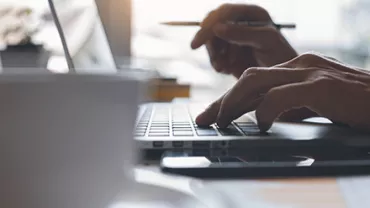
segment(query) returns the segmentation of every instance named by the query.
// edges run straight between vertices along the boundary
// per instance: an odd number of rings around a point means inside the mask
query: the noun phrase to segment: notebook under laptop
[[[336,126],[332,124],[313,123],[309,122],[303,123],[290,123],[276,122],[267,133],[261,133],[256,124],[256,120],[252,114],[247,114],[235,121],[226,129],[220,129],[213,125],[209,127],[199,127],[195,124],[194,119],[199,112],[207,106],[193,103],[186,104],[164,103],[149,103],[140,106],[137,120],[137,124],[134,134],[140,148],[146,151],[153,151],[159,154],[165,150],[174,149],[200,150],[205,151],[210,154],[227,154],[231,149],[250,148],[254,148],[264,146],[284,146],[317,145],[321,147],[325,144],[333,145],[334,143],[358,146],[370,146],[370,134],[363,133],[354,131],[349,128],[345,127]],[[105,49],[104,54],[106,58],[98,65],[103,69],[113,65],[113,57],[110,51],[105,35],[101,35],[100,44]],[[58,31],[64,44],[63,44],[66,56],[71,68],[77,60],[71,58],[68,52],[68,40],[64,37],[63,26],[59,26]],[[100,27],[100,34],[104,34],[98,14],[97,16],[98,27]],[[56,25],[59,25],[58,18],[54,11]],[[100,50],[90,50],[89,53]],[[85,67],[80,65],[79,68],[83,69]],[[90,68],[87,65],[85,69]],[[99,57],[99,53],[95,56]],[[108,63],[110,59],[112,63]]]

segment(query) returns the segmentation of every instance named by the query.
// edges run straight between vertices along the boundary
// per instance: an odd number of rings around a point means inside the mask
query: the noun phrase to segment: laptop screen
[[[71,56],[74,67],[77,73],[78,72],[107,73],[116,72],[117,70],[103,26],[94,0],[87,0],[83,1],[67,1],[67,3],[61,4],[54,4],[55,9],[66,41],[66,45]],[[70,70],[71,73],[74,70]]]

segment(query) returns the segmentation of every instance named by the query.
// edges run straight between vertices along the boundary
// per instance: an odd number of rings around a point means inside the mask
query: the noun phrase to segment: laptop
[[[194,120],[198,113],[205,109],[206,105],[202,103],[149,103],[140,105],[137,120],[137,125],[134,131],[135,137],[140,149],[152,156],[157,157],[167,150],[186,150],[203,152],[203,154],[228,154],[235,149],[254,149],[262,147],[303,147],[314,146],[322,148],[326,145],[330,148],[337,144],[358,147],[365,147],[370,145],[370,134],[356,131],[346,127],[334,125],[330,123],[307,122],[297,123],[275,122],[270,130],[266,133],[261,133],[256,124],[256,120],[253,113],[246,114],[231,123],[227,128],[221,129],[214,125],[207,127],[203,127],[197,126]],[[63,44],[66,56],[69,62],[69,66],[73,66],[77,60],[72,59],[68,52],[68,45],[63,33],[63,27],[59,26],[58,28]],[[109,49],[109,45],[104,35],[102,35],[99,41],[101,41],[100,45],[105,45],[104,48]],[[100,66],[103,70],[108,65],[113,64],[113,57],[104,59],[111,60],[112,63],[102,62]],[[105,50],[105,57],[109,56],[112,57],[110,50]],[[55,22],[59,25],[57,16],[55,16]],[[100,22],[99,16],[97,21]]]

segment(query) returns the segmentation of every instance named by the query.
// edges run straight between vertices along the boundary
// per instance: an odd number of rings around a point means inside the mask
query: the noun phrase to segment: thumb
[[[245,25],[231,24],[223,24],[219,23],[221,24],[217,24],[213,27],[213,31],[216,36],[224,40],[234,44],[250,46],[256,48],[260,48],[270,40],[275,37],[278,32],[273,26],[253,27]]]

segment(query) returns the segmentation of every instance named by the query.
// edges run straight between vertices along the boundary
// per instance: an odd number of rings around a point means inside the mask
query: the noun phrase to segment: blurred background
[[[156,70],[164,76],[175,77],[181,82],[197,86],[213,87],[220,86],[226,89],[235,82],[234,78],[214,73],[209,62],[207,54],[204,48],[194,51],[190,49],[190,42],[198,27],[169,27],[158,24],[164,21],[200,21],[206,16],[208,12],[224,3],[242,3],[257,4],[266,8],[276,22],[289,23],[297,23],[297,29],[283,31],[289,41],[299,52],[316,51],[336,58],[349,64],[364,68],[370,68],[369,50],[370,38],[370,0],[229,0],[96,0],[101,5],[105,5],[105,10],[102,14],[109,16],[109,20],[115,20],[113,25],[108,25],[104,23],[106,17],[102,17],[110,44],[117,63],[124,64],[127,56],[131,56],[131,64],[151,70]],[[52,23],[45,24],[49,18],[47,0],[0,0],[0,5],[2,9],[12,6],[25,6],[31,9],[32,13],[27,21],[21,21],[28,27],[26,32],[31,38],[31,42],[42,47],[44,55],[37,61],[44,62],[50,68],[58,72],[64,72],[63,55],[60,44],[60,40]],[[59,13],[64,24],[74,24],[91,5],[91,0],[55,0]],[[78,36],[71,45],[76,45],[76,57],[90,35],[81,35],[90,31],[83,27],[94,21],[96,13],[84,17],[81,26],[72,28],[67,35],[71,37]],[[28,39],[4,37],[12,27],[8,19],[0,11],[1,19],[0,24],[2,36],[0,40],[3,52],[2,56],[13,47],[21,42],[26,43]],[[18,61],[14,63],[8,63],[14,67],[26,65]]]

